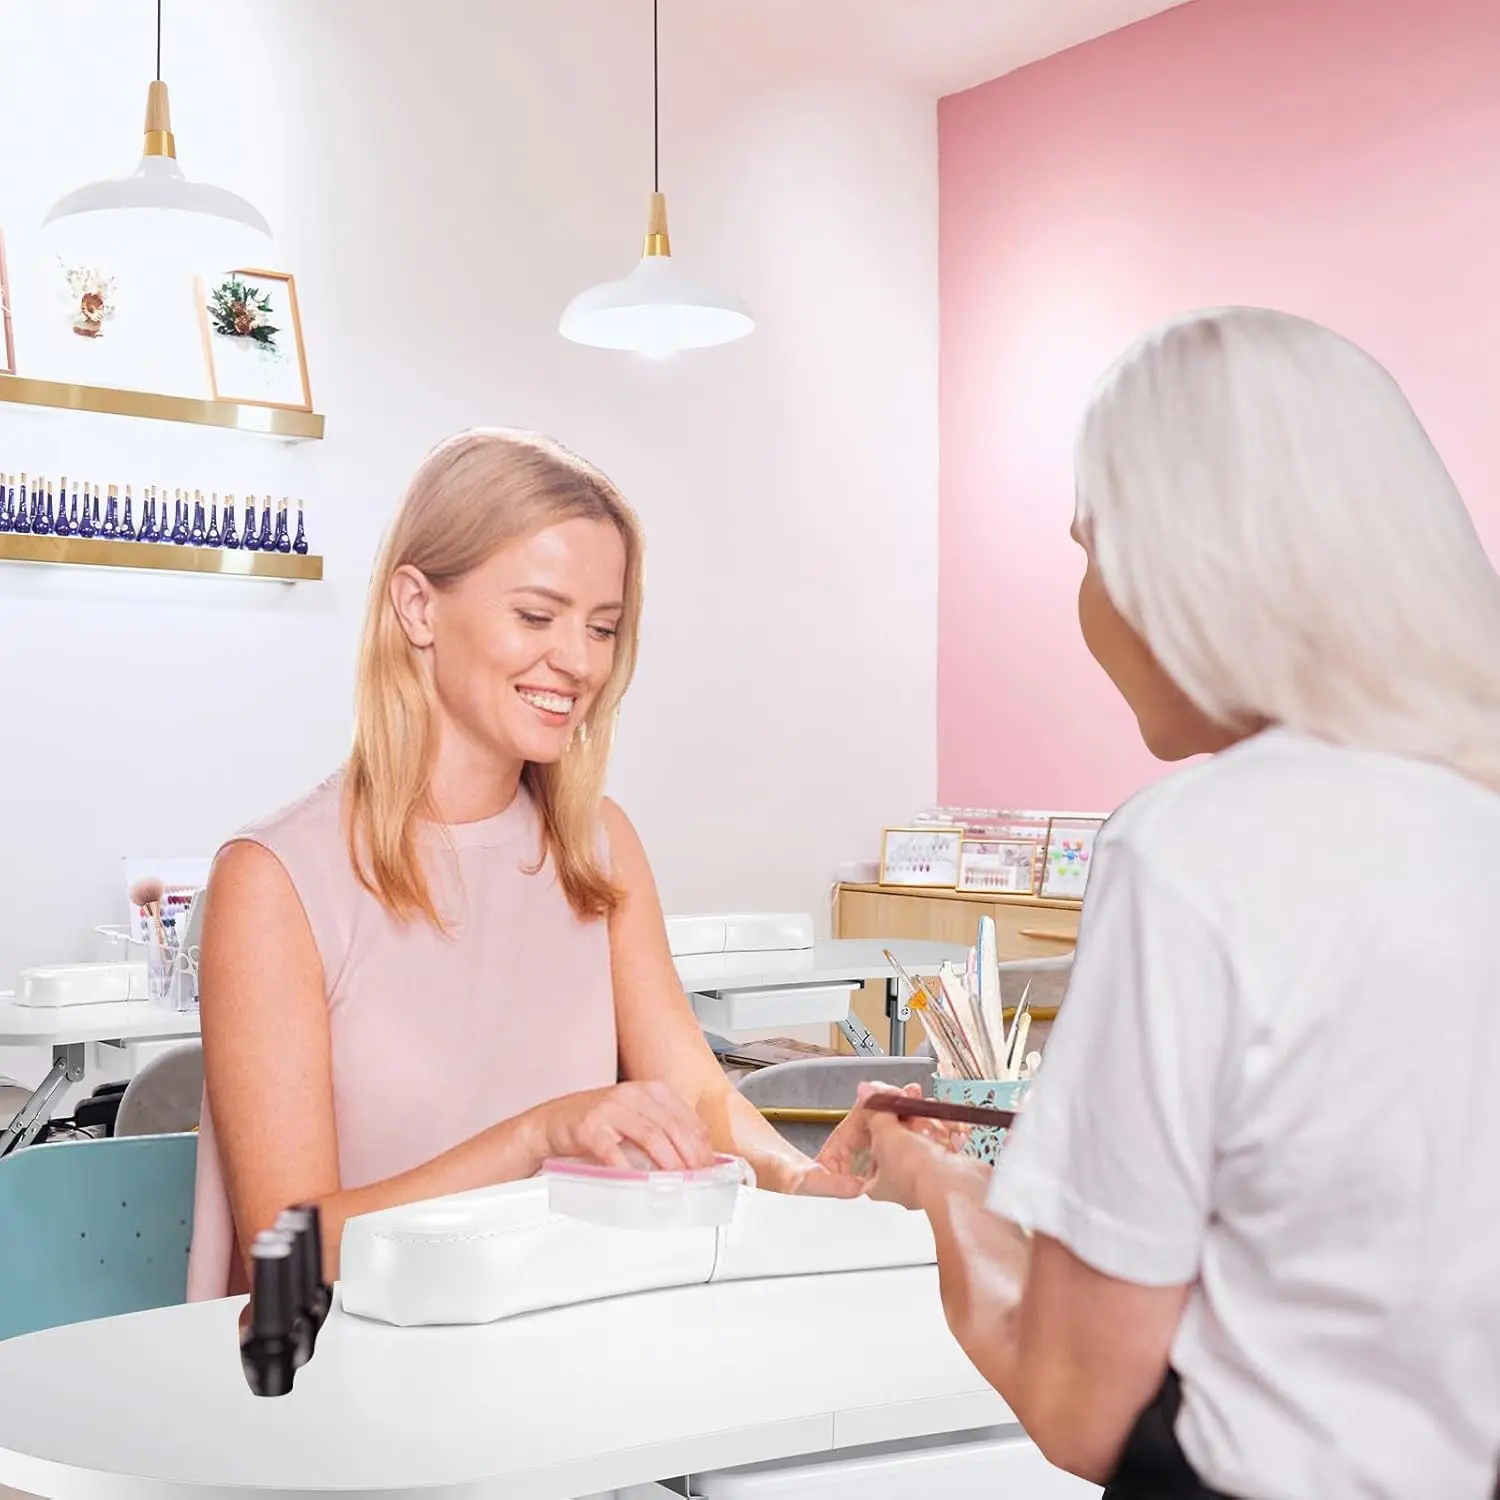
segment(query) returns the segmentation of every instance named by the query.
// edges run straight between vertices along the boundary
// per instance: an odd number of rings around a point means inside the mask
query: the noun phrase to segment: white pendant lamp
[[[632,351],[654,356],[730,342],[751,333],[755,321],[740,298],[680,271],[671,254],[664,194],[660,192],[659,65],[657,1],[653,0],[653,182],[643,254],[638,266],[625,278],[590,288],[573,299],[562,314],[558,331],[571,341],[596,347]]]
[[[66,195],[46,214],[42,225],[55,249],[72,261],[139,261],[200,271],[228,270],[248,263],[271,242],[270,225],[251,203],[227,189],[189,179],[177,163],[166,84],[161,80],[161,0],[157,0],[156,78],[148,87],[143,158],[130,177],[93,182]]]

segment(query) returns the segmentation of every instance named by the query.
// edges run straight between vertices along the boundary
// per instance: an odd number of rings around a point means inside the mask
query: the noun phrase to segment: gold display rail
[[[4,533],[0,535],[0,561],[53,564],[225,576],[286,581],[319,581],[323,575],[322,556],[224,549],[162,543]]]
[[[941,900],[974,902],[989,905],[1011,906],[1078,911],[1081,905],[1079,898],[1042,897],[1004,892],[966,891],[950,887],[928,887],[857,882],[841,882],[839,889],[853,892]],[[1042,934],[1049,937],[1057,934]]]
[[[200,399],[132,390],[74,384],[0,374],[0,403],[89,412],[207,426],[298,440],[323,439],[325,423],[324,415],[242,402]]]

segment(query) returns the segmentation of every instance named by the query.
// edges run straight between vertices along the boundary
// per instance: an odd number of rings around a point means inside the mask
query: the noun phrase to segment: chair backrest
[[[1003,999],[1007,1007],[1017,1004],[1024,992],[1028,995],[1028,1009],[1055,1009],[1062,1004],[1073,966],[1074,954],[1070,951],[1060,955],[1003,961],[998,965]],[[1027,1051],[1043,1051],[1053,1023],[1033,1020],[1028,1030]],[[916,1055],[930,1058],[933,1054],[930,1041],[924,1040]]]
[[[194,1130],[199,1126],[204,1084],[203,1052],[201,1042],[193,1041],[173,1048],[149,1060],[129,1083],[120,1101],[113,1131],[114,1136],[135,1136],[173,1134]]]
[[[799,1059],[752,1071],[738,1082],[739,1092],[758,1107],[829,1109],[847,1110],[854,1105],[859,1084],[865,1081],[885,1082],[899,1087],[919,1082],[927,1093],[936,1067],[933,1059],[918,1057],[903,1058],[858,1056]],[[835,1126],[831,1124],[776,1121],[776,1128],[790,1144],[809,1155],[816,1155]]]
[[[187,1253],[191,1233],[197,1134],[61,1142],[28,1147],[0,1159],[0,1339],[73,1322],[171,1305],[185,1300]]]

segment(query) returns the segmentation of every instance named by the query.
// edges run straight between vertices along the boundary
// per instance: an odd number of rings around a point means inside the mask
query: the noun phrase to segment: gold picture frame
[[[882,885],[936,889],[952,889],[956,887],[963,834],[961,827],[933,824],[882,829],[880,879]]]
[[[0,228],[0,362],[0,375],[16,375],[11,296],[3,232]]]
[[[216,291],[230,279],[241,280],[268,297],[279,296],[279,303],[272,303],[271,314],[278,319],[277,334],[290,333],[293,349],[279,358],[268,357],[265,347],[218,332],[212,324],[209,311],[209,286],[202,277],[194,278],[198,317],[212,399],[275,409],[313,412],[313,403],[294,275],[262,268],[236,268],[213,279]]]
[[[1035,893],[1039,859],[1043,846],[1034,840],[989,838],[984,836],[969,837],[965,835],[960,852],[957,889],[964,892],[1000,895],[1031,895]]]

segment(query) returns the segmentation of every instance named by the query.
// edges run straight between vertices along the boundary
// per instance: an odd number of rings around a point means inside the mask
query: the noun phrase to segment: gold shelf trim
[[[288,581],[320,581],[324,575],[322,556],[233,550],[160,543],[5,533],[0,535],[0,561],[88,566]]]
[[[192,398],[116,388],[82,385],[0,374],[0,402],[23,405],[200,425],[298,440],[316,440],[324,437],[325,420],[322,414],[240,402]]]

